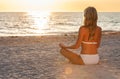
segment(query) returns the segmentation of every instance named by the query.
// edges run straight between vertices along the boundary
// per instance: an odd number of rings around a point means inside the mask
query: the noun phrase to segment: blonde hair
[[[97,25],[97,21],[98,17],[96,9],[93,7],[87,7],[84,11],[84,26],[88,28],[89,30],[89,35],[88,40],[94,39],[93,38],[93,37],[95,34],[95,30]]]

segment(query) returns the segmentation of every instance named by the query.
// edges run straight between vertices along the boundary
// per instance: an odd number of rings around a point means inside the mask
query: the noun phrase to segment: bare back
[[[95,35],[93,36],[93,40],[88,40],[89,34],[89,29],[87,28],[83,27],[81,27],[85,29],[82,29],[82,34],[84,34],[82,39],[81,46],[82,47],[81,54],[97,54],[98,53],[97,50],[100,44],[101,36],[101,28],[97,26],[95,30]]]

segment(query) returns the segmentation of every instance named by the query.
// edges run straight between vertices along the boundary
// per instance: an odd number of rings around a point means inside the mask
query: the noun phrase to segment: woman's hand
[[[59,46],[62,48],[66,48],[64,44],[60,43]]]

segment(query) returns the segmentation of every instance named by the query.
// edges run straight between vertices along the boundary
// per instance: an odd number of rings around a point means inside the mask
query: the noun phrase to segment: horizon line
[[[82,11],[30,11],[33,12],[84,12]],[[1,12],[30,12],[28,11],[0,11]],[[120,12],[120,11],[96,11],[99,12]]]

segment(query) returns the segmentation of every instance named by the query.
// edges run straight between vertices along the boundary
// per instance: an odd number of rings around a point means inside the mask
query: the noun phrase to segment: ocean
[[[68,33],[77,32],[80,26],[83,25],[83,13],[81,12],[0,12],[0,36],[27,36],[44,35],[55,35],[64,33]],[[101,27],[103,31],[120,31],[120,12],[99,12],[98,15],[98,26],[100,26]]]

